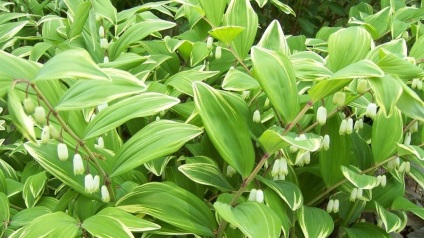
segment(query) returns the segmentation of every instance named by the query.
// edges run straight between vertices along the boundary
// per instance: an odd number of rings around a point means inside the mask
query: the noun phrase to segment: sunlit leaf
[[[321,209],[313,207],[302,206],[301,208],[297,210],[298,222],[304,234],[305,238],[324,238],[329,236],[334,229],[334,225],[333,221],[331,217],[328,213]]]

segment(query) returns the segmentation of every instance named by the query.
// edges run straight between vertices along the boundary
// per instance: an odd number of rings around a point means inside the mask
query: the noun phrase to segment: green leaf
[[[246,202],[239,205],[234,208],[227,204],[220,202],[215,202],[214,207],[219,215],[226,221],[240,229],[246,236],[250,238],[263,237],[279,237],[281,230],[281,223],[279,219],[272,209],[260,203],[254,202]]]
[[[424,103],[422,99],[410,88],[404,83],[402,81],[398,80],[403,90],[403,91],[396,105],[402,113],[406,115],[407,116],[420,121],[424,121]]]
[[[281,116],[284,123],[289,123],[296,117],[299,111],[299,102],[295,74],[292,66],[288,57],[280,53],[278,53],[265,49],[257,47],[253,47],[252,52],[252,61],[254,69],[254,76],[259,82],[265,93],[276,110]]]
[[[45,170],[44,171],[37,174],[31,176],[27,178],[24,185],[23,192],[23,197],[27,208],[34,207],[34,206],[39,200],[42,196],[42,194],[44,191],[47,179]]]
[[[321,128],[321,134],[328,134],[330,138],[330,146],[328,150],[321,150],[319,156],[319,166],[321,173],[322,178],[324,181],[327,187],[329,187],[335,184],[344,178],[343,174],[341,170],[341,166],[345,166],[349,165],[349,161],[351,156],[352,141],[348,135],[340,135],[339,130],[341,119],[337,116],[329,119],[325,125]]]
[[[240,26],[221,26],[223,27],[218,27],[213,29],[209,31],[210,32],[208,33],[216,39],[222,42],[226,45],[230,45],[231,42],[245,30],[245,28]]]
[[[25,113],[21,101],[18,97],[14,89],[10,89],[8,93],[8,101],[7,99],[8,106],[8,110],[10,111],[10,115],[14,124],[22,135],[27,139],[30,141],[35,142],[36,140],[33,119]]]
[[[286,205],[281,201],[281,197],[271,189],[265,189],[264,192],[265,199],[266,205],[270,207],[277,215],[282,225],[282,229],[284,233],[284,237],[289,237],[290,231],[291,226],[292,228],[292,222],[289,217],[289,216],[293,215],[288,213],[286,209]]]
[[[111,177],[118,175],[135,168],[151,160],[171,154],[177,151],[188,141],[196,137],[202,133],[201,129],[192,125],[165,120],[161,120],[149,124],[134,135],[119,149],[115,156],[116,162]]]
[[[101,70],[91,58],[87,51],[80,49],[71,49],[62,52],[56,55],[48,61],[38,73],[35,80],[69,79],[80,79],[105,80],[110,80],[108,76],[103,72]]]
[[[404,59],[403,59],[392,53],[385,51],[381,51],[384,52],[385,56],[380,59],[377,63],[378,66],[387,74],[388,74],[394,75],[405,81],[410,79],[413,78],[419,78],[424,77],[424,70],[417,66],[411,63]]]
[[[203,236],[213,236],[213,230],[215,230],[217,225],[213,216],[209,208],[197,197],[191,193],[179,187],[172,183],[162,183],[152,182],[137,187],[117,201],[116,206],[119,208],[132,213],[139,212],[145,213],[155,218],[163,221],[188,232]]]
[[[376,211],[379,217],[382,221],[384,225],[385,229],[387,233],[395,232],[399,232],[403,230],[404,229],[406,225],[399,216],[391,212],[390,212],[384,208],[376,202],[374,202],[375,204]],[[406,219],[406,214],[403,214],[405,217]]]
[[[93,3],[93,8],[95,12],[95,14],[101,16],[105,18],[111,23],[115,25],[117,25],[117,11],[110,0],[94,0]]]
[[[371,189],[376,187],[380,184],[379,183],[376,178],[376,177],[363,174],[360,174],[344,166],[341,166],[341,168],[342,172],[346,179],[350,181],[355,187],[365,189]]]
[[[312,81],[325,79],[330,77],[334,74],[324,66],[324,60],[317,53],[311,52],[303,51],[305,52],[298,52],[289,56],[291,62],[293,66],[296,76],[298,80],[308,81]]]
[[[118,40],[110,45],[109,56],[112,61],[118,57],[120,53],[125,52],[126,47],[137,41],[141,40],[151,34],[155,32],[160,31],[174,27],[176,25],[175,23],[161,20],[145,20],[147,21],[140,22],[135,24],[130,27],[120,36]]]
[[[415,42],[410,51],[409,56],[413,57],[417,59],[421,59],[424,58],[424,48],[422,47],[424,44],[424,35],[421,35]]]
[[[355,223],[351,226],[348,228],[344,228],[349,238],[361,238],[365,237],[382,238],[390,238],[391,236],[382,229],[377,226],[373,224],[362,222],[358,222],[360,223]]]
[[[380,78],[372,78],[368,81],[374,94],[377,104],[381,106],[380,110],[382,110],[386,116],[390,114],[392,110],[395,106],[402,93],[402,88],[399,84],[398,81],[389,75],[385,75],[384,77]]]
[[[20,21],[16,22],[13,22],[1,24],[0,33],[0,43],[2,43],[11,39],[23,29],[29,22],[30,21]]]
[[[228,72],[226,73],[224,78],[222,82],[222,87],[224,90],[241,91],[251,90],[254,89],[259,88],[259,83],[253,78],[249,75],[234,68],[230,68]]]
[[[199,82],[195,82],[193,85],[195,105],[202,119],[206,132],[217,150],[226,162],[229,164],[244,177],[248,176],[253,169],[255,154],[251,141],[248,128],[245,119],[236,108],[233,108],[223,97],[219,92],[206,84]]]
[[[315,151],[320,148],[321,140],[319,137],[312,134],[307,134],[307,140],[296,140],[295,137],[296,136],[293,132],[288,134],[290,135],[282,136],[280,131],[277,131],[275,127],[267,130],[259,137],[259,141],[264,148],[267,153],[272,154],[279,150],[291,145],[293,145],[301,149],[309,151]]]
[[[102,69],[111,77],[112,81],[98,80],[82,80],[78,81],[68,90],[66,92],[55,107],[58,110],[73,110],[96,106],[119,98],[145,91],[146,87],[145,85],[132,75],[124,71],[113,69]]]
[[[311,207],[302,206],[297,212],[298,222],[304,234],[305,238],[324,238],[329,236],[332,232],[334,228],[334,224],[332,219],[330,215],[322,209]]]
[[[197,183],[206,185],[214,187],[222,191],[228,191],[233,190],[233,187],[228,183],[223,175],[217,166],[218,165],[207,163],[192,163],[179,166],[178,169],[180,171],[185,175],[192,180]]]
[[[21,227],[31,223],[34,220],[39,217],[47,214],[52,212],[47,208],[42,206],[35,206],[37,207],[28,208],[18,212],[12,217],[10,225],[13,226],[17,227]]]
[[[14,79],[21,79],[32,80],[35,76],[39,70],[41,66],[37,63],[19,58],[13,55],[3,51],[0,51],[0,97],[3,97],[9,90],[11,84]]]
[[[287,204],[293,211],[299,209],[303,204],[303,197],[301,192],[298,186],[288,181],[281,180],[273,181],[264,178],[260,176],[256,176],[256,177],[259,181],[267,186],[280,196],[280,198],[284,200]]]
[[[348,27],[350,28],[343,29],[336,32],[329,37],[328,44],[328,68],[334,72],[346,67],[351,64],[365,58],[369,50],[371,49],[372,39],[371,35],[362,27]]]
[[[332,75],[329,79],[330,80],[344,79],[351,78],[351,79],[358,78],[382,77],[384,76],[384,72],[373,62],[369,60],[361,60],[359,61],[351,64],[339,70]]]
[[[9,201],[6,195],[2,192],[0,192],[0,221],[2,221],[0,224],[0,234],[2,237],[5,230],[8,227],[4,226],[9,222],[10,217],[9,202]]]
[[[205,13],[206,17],[213,25],[214,26],[218,26],[221,24],[223,17],[224,12],[228,1],[226,0],[217,0],[213,1],[207,0],[199,0],[200,4]]]
[[[281,53],[287,56],[291,55],[290,54],[290,50],[289,48],[280,23],[276,20],[273,20],[267,28],[263,34],[260,41],[259,41],[257,46]]]
[[[196,81],[203,81],[216,75],[220,72],[216,71],[209,71],[189,70],[185,70],[187,71],[183,71],[179,72],[167,79],[166,84],[172,86],[179,91],[187,95],[193,96],[193,90],[192,83]]]
[[[196,42],[193,46],[193,48],[190,53],[190,66],[193,67],[198,65],[203,61],[210,55],[210,51],[207,47],[207,44],[203,42]]]
[[[401,141],[403,133],[403,128],[402,115],[399,110],[395,108],[390,116],[385,116],[383,112],[379,110],[374,120],[372,128],[372,141],[371,145],[374,162],[377,163],[382,161],[393,155],[397,148],[397,144]],[[390,130],[387,129],[390,128]]]
[[[397,197],[393,202],[391,208],[397,210],[408,211],[413,213],[422,219],[424,219],[424,208],[419,206],[418,206],[407,199],[403,197]]]
[[[233,48],[239,58],[242,60],[246,57],[247,54],[250,50],[255,39],[258,25],[258,17],[255,11],[251,6],[249,0],[231,0],[224,16],[224,21],[223,25],[228,26],[240,26],[246,29],[231,43],[231,48]]]
[[[31,223],[24,227],[22,232],[19,237],[43,237],[47,236],[54,237],[75,237],[80,229],[77,220],[63,212],[56,212],[54,213],[50,213],[39,217],[32,221]]]
[[[271,3],[276,6],[276,7],[282,11],[287,14],[292,14],[290,15],[296,16],[296,14],[292,8],[286,4],[284,4],[278,0],[271,0]]]
[[[86,129],[84,139],[93,138],[113,129],[134,118],[150,116],[157,114],[164,110],[168,109],[180,102],[179,98],[172,97],[164,94],[147,92],[136,96],[133,96],[118,102],[100,111],[92,121],[88,125]]]
[[[91,10],[91,2],[83,2],[78,5],[74,18],[74,20],[70,26],[69,37],[71,40],[79,36],[83,30],[86,22],[88,18],[90,10]]]

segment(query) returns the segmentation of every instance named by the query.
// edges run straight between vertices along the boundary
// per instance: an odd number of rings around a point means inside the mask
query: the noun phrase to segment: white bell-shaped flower
[[[342,107],[344,106],[346,97],[345,93],[341,92],[336,92],[333,97],[332,102],[334,104],[338,106],[338,107]]]
[[[66,161],[68,158],[68,149],[66,145],[67,144],[61,143],[59,143],[57,148],[58,158],[62,161]]]
[[[321,126],[325,124],[327,119],[327,109],[325,107],[321,106],[320,106],[317,111],[317,117],[316,119],[317,121]]]
[[[108,190],[106,186],[104,185],[102,185],[101,190],[101,197],[102,201],[106,203],[110,201],[110,195]]]
[[[46,116],[45,109],[43,107],[39,106],[37,106],[34,111],[34,112],[33,116],[35,120],[38,124],[43,125],[46,123]]]
[[[80,155],[81,154],[76,153],[74,156],[73,161],[73,169],[74,175],[82,175],[84,173],[85,169],[82,158]]]
[[[261,116],[259,110],[255,110],[253,116],[253,122],[258,123],[262,122],[261,121]]]
[[[41,133],[41,141],[44,145],[45,144],[49,141],[50,137],[51,133],[50,135],[50,130],[49,126],[44,126]]]
[[[372,103],[368,104],[368,105],[366,109],[365,115],[371,118],[374,118],[377,112],[377,105],[375,103]]]

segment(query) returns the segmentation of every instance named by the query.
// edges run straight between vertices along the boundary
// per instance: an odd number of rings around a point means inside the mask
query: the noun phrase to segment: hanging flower
[[[91,174],[87,174],[85,177],[85,192],[90,194],[93,193],[94,181],[94,179],[92,175]]]
[[[322,144],[324,150],[327,151],[329,149],[330,143],[330,138],[328,134],[326,134],[323,139]]]
[[[49,126],[44,126],[41,133],[41,141],[44,145],[45,144],[49,141],[50,137],[50,130]]]
[[[257,190],[255,189],[251,189],[248,199],[248,201],[256,201],[256,198],[257,194],[256,196]]]
[[[60,138],[60,134],[56,128],[52,125],[49,125],[49,128],[51,137],[57,140]]]
[[[25,98],[23,102],[24,111],[25,111],[27,115],[31,115],[34,111],[35,107],[35,105],[32,99],[30,98]]]
[[[68,158],[68,149],[66,145],[67,144],[61,143],[59,143],[57,148],[58,158],[62,161],[66,161]]]
[[[264,195],[263,190],[259,189],[256,191],[256,196],[255,201],[259,203],[263,203],[264,201]]]
[[[93,185],[92,189],[94,193],[95,192],[99,190],[100,184],[100,179],[99,175],[95,175],[93,179]]]
[[[357,88],[357,93],[362,94],[366,93],[367,89],[367,81],[365,79],[361,79],[358,81]]]
[[[74,175],[82,175],[84,173],[85,169],[82,158],[77,152],[74,156],[73,161],[73,167]]]
[[[366,109],[365,115],[371,118],[374,118],[377,112],[377,105],[375,103],[372,103],[368,104],[368,105]]]
[[[347,128],[347,120],[345,119],[343,120],[342,120],[339,130],[339,134],[342,135],[346,134]]]
[[[98,136],[97,143],[95,146],[99,148],[103,149],[105,148],[104,141],[103,137],[101,135],[99,138]]]
[[[361,118],[357,120],[356,119],[354,126],[354,130],[357,131],[363,128],[363,119]]]
[[[109,192],[106,186],[104,185],[102,185],[101,190],[101,197],[102,201],[106,203],[110,201],[110,197]]]
[[[105,50],[108,50],[109,48],[109,43],[107,39],[105,38],[101,38],[100,41],[100,47]]]
[[[336,92],[333,97],[332,102],[334,104],[338,106],[339,107],[343,107],[345,102],[346,97],[345,93],[341,92]]]
[[[351,134],[353,131],[353,120],[352,118],[348,118],[347,120],[346,133],[347,134]]]
[[[405,135],[404,141],[404,145],[410,145],[411,141],[411,136],[412,136],[411,132],[407,132]]]
[[[326,211],[329,213],[331,213],[333,211],[334,205],[334,200],[332,199],[330,199],[327,205]]]
[[[37,106],[34,111],[34,112],[33,116],[35,120],[38,124],[43,125],[46,123],[46,116],[45,109],[43,107],[39,106]]]
[[[103,26],[100,26],[99,29],[99,36],[100,38],[104,38],[105,36],[105,30]]]
[[[334,202],[332,211],[334,212],[332,213],[336,213],[339,212],[339,206],[340,202],[339,204],[339,199],[335,199]]]
[[[213,38],[212,37],[208,37],[207,40],[207,49],[210,50],[212,49],[213,43]]]
[[[221,46],[217,46],[215,50],[215,57],[218,61],[222,56],[222,50]]]
[[[357,189],[356,187],[352,189],[350,197],[350,201],[354,202],[357,198],[358,191],[358,187]]]
[[[230,165],[227,166],[226,175],[228,177],[232,177],[236,172],[236,170]]]
[[[325,124],[326,123],[327,115],[327,109],[325,107],[321,106],[320,106],[317,111],[317,119],[316,119],[317,121],[321,126]]]
[[[261,116],[259,110],[255,110],[253,116],[253,122],[258,123],[260,123],[261,119]]]

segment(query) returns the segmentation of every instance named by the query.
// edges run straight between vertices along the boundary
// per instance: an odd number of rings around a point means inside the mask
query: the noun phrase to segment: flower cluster
[[[252,189],[250,192],[248,199],[248,201],[254,201],[259,203],[263,203],[264,199],[264,195],[263,190],[259,189]]]
[[[337,199],[330,199],[327,205],[326,211],[329,213],[333,212],[334,213],[340,212],[339,211],[339,200]]]
[[[271,174],[273,178],[274,182],[276,180],[285,180],[285,177],[288,173],[288,169],[287,160],[285,159],[276,159],[272,168]]]

